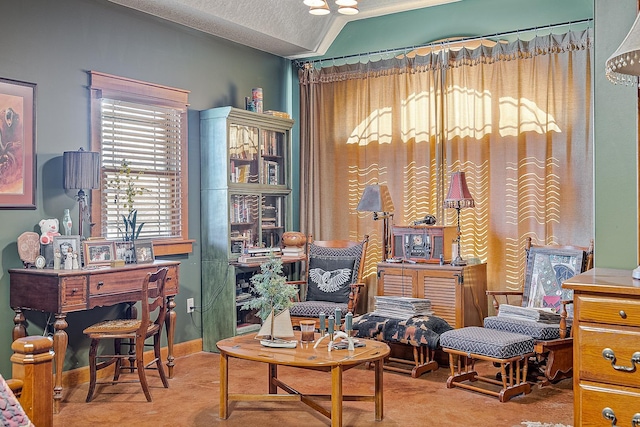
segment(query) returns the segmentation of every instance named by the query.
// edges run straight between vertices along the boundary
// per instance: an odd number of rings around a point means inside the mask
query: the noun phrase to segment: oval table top
[[[362,347],[356,347],[353,351],[333,349],[328,351],[328,337],[323,338],[317,348],[313,348],[315,343],[298,343],[297,347],[292,349],[284,348],[274,348],[262,346],[259,340],[254,338],[253,334],[232,337],[218,341],[216,345],[222,355],[272,364],[309,368],[331,367],[341,365],[346,366],[359,364],[380,359],[388,356],[390,352],[389,346],[382,342],[358,338],[357,341],[366,344]],[[296,338],[299,338],[300,333],[296,331]]]

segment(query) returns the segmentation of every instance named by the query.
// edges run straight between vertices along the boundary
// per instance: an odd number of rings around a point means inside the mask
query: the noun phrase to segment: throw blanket
[[[394,342],[412,345],[416,347],[425,345],[434,350],[439,348],[439,344],[440,334],[453,329],[445,320],[436,316],[415,316],[404,320],[385,317],[377,316],[372,313],[368,313],[358,317],[353,320],[353,328],[356,332],[356,336],[362,338],[369,338],[387,342]]]

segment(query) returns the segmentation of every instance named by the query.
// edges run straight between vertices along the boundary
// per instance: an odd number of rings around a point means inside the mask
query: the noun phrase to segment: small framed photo
[[[139,263],[153,263],[155,259],[153,251],[153,244],[151,240],[135,240],[134,243],[136,262]]]
[[[114,258],[114,247],[113,242],[105,240],[92,240],[84,242],[84,256],[85,266],[100,265],[109,265]]]
[[[135,263],[134,245],[132,241],[114,241],[115,251],[115,260],[123,260],[127,264]]]
[[[71,235],[65,236],[62,235],[58,236],[53,236],[53,254],[55,258],[59,253],[60,257],[61,263],[63,263],[66,256],[69,252],[77,254],[79,260],[81,260],[82,254],[81,239],[79,235]]]

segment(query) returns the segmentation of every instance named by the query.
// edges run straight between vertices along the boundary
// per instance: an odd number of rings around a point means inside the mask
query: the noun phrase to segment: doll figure
[[[59,270],[61,266],[61,256],[62,256],[59,248],[56,248],[54,254],[54,261],[53,266],[54,270]]]

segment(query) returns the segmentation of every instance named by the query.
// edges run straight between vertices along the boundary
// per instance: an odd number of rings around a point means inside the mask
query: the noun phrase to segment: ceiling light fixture
[[[310,7],[309,13],[315,15],[326,15],[331,12],[329,8],[328,4],[326,0],[302,0],[305,5]],[[338,13],[346,15],[354,15],[359,12],[358,7],[358,0],[336,0],[335,3],[338,7]]]

